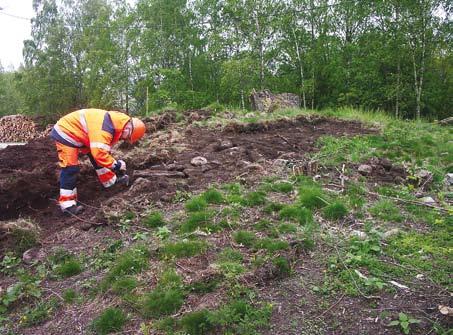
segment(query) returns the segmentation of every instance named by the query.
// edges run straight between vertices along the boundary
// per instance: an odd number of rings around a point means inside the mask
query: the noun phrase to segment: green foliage
[[[310,209],[303,207],[299,205],[286,205],[279,211],[279,215],[281,219],[291,220],[295,220],[301,224],[302,225],[307,225],[312,223],[313,221],[313,215]]]
[[[243,261],[243,257],[242,253],[238,251],[231,248],[225,248],[219,254],[217,258],[218,261],[226,261],[241,262]]]
[[[202,197],[207,203],[212,204],[220,204],[224,202],[224,198],[221,192],[214,188],[210,188],[201,195]]]
[[[236,243],[241,244],[247,247],[251,247],[254,243],[256,239],[256,237],[254,233],[249,231],[244,231],[240,230],[242,231],[237,231],[233,233],[233,238]]]
[[[77,275],[82,272],[82,266],[78,260],[74,258],[65,261],[61,264],[57,265],[55,268],[55,273],[60,276],[64,278],[71,277]]]
[[[181,320],[181,327],[186,334],[197,335],[203,335],[207,333],[214,328],[214,324],[211,322],[210,317],[211,313],[207,309],[198,311],[186,314]]]
[[[144,225],[150,228],[155,228],[164,226],[166,223],[163,217],[162,213],[155,211],[157,212],[152,212],[145,217],[142,222],[143,222]]]
[[[122,276],[134,274],[138,273],[148,266],[148,258],[150,255],[149,250],[145,246],[139,245],[131,248],[125,251],[125,252],[118,256],[113,265],[110,269],[105,278],[102,286],[105,288]]]
[[[272,262],[276,268],[279,276],[288,276],[291,272],[291,267],[289,261],[284,257],[280,256],[280,257],[275,258]]]
[[[256,249],[263,249],[267,250],[271,254],[275,252],[280,250],[284,250],[289,248],[289,246],[288,242],[276,239],[266,238],[258,240],[255,244]]]
[[[285,205],[283,204],[271,202],[264,208],[264,212],[270,214],[274,213],[275,212],[279,212]]]
[[[338,220],[343,218],[348,214],[348,210],[346,206],[341,202],[338,200],[330,204],[323,209],[323,214],[326,219],[333,220]]]
[[[42,280],[22,270],[18,274],[18,281],[7,288],[5,293],[0,294],[0,314],[7,311],[10,305],[22,300],[37,298],[41,297],[42,293],[40,285]]]
[[[191,212],[183,225],[181,225],[180,230],[183,233],[189,233],[194,231],[199,228],[214,228],[212,224],[212,222],[213,212],[207,211],[200,211],[196,212]]]
[[[16,254],[22,255],[26,251],[34,246],[38,245],[39,241],[38,239],[39,237],[37,232],[32,230],[26,229],[14,228],[11,232],[10,237],[13,244],[13,249]]]
[[[307,208],[312,209],[325,207],[328,204],[326,199],[326,195],[324,194],[319,186],[301,186],[299,189],[299,198],[301,205]]]
[[[77,292],[73,289],[68,289],[64,291],[62,296],[64,301],[65,302],[69,304],[70,304],[74,303],[77,297]]]
[[[412,318],[404,313],[400,312],[402,313],[399,313],[398,318],[397,320],[394,320],[389,323],[389,326],[399,326],[401,330],[404,334],[410,334],[410,325],[417,324],[419,324],[421,321],[417,319]]]
[[[96,334],[102,335],[109,334],[115,332],[121,331],[123,327],[127,321],[127,317],[121,309],[117,308],[109,307],[102,312],[97,318],[93,320],[92,324],[92,328],[95,330]]]
[[[245,195],[241,202],[242,205],[246,206],[253,207],[265,204],[266,200],[266,195],[264,192],[256,191],[254,192],[250,192]]]
[[[289,193],[293,191],[293,186],[291,183],[285,182],[278,182],[280,183],[276,183],[272,184],[271,189],[272,191],[277,192],[285,193]]]
[[[296,233],[297,231],[297,227],[296,225],[284,223],[278,226],[278,231],[283,234],[292,233]]]
[[[159,287],[149,293],[145,294],[141,302],[141,309],[144,317],[149,318],[158,317],[171,314],[176,312],[182,305],[184,300],[184,296],[181,290],[176,288],[172,288],[166,289]]]
[[[51,315],[57,307],[57,300],[49,300],[49,301],[37,303],[33,308],[26,308],[20,320],[20,325],[23,327],[29,327],[33,326],[38,325],[49,319]]]
[[[185,207],[187,211],[192,212],[202,211],[206,208],[208,204],[206,200],[202,197],[201,196],[199,197],[194,197],[186,202]]]
[[[370,213],[374,216],[378,218],[387,222],[402,222],[404,219],[400,212],[400,209],[390,200],[385,199],[379,201],[373,205],[370,209]]]
[[[121,277],[114,281],[112,285],[112,292],[113,292],[118,295],[124,295],[129,293],[135,289],[138,285],[137,281],[134,277],[130,276],[124,276],[126,277]]]
[[[0,272],[6,275],[10,275],[14,274],[18,266],[21,262],[21,258],[16,256],[11,252],[7,252],[0,263]]]
[[[205,242],[201,241],[180,241],[182,242],[169,243],[165,244],[161,249],[161,255],[164,257],[169,258],[173,257],[177,258],[188,257],[194,256],[199,254],[205,252],[208,246]]]

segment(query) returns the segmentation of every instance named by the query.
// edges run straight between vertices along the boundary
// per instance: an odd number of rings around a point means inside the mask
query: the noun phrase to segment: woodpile
[[[39,137],[42,135],[38,130],[36,125],[33,120],[28,117],[21,115],[8,115],[0,118],[0,142],[27,142],[32,139]]]

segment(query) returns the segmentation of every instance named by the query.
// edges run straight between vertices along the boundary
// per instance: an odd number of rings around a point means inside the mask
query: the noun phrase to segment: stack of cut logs
[[[40,133],[37,129],[36,124],[29,118],[25,116],[21,115],[8,115],[0,118],[0,142],[26,142],[37,137],[39,137]]]

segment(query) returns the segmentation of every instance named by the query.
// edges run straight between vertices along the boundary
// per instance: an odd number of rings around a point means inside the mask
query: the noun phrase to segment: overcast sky
[[[23,41],[30,37],[31,26],[29,18],[31,18],[34,14],[32,7],[32,0],[0,0],[0,22],[0,61],[4,69],[8,69],[12,66],[16,69],[23,61],[22,53]]]
[[[0,0],[0,29],[0,62],[4,69],[7,70],[17,69],[21,63],[23,63],[22,49],[24,40],[30,38],[31,28],[30,18],[34,17],[34,12],[32,8],[32,0]],[[127,0],[131,4],[135,3],[135,0]]]

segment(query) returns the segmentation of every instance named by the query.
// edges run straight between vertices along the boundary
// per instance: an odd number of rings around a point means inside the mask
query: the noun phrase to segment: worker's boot
[[[80,205],[73,205],[63,210],[63,214],[64,214],[68,216],[74,215],[78,215],[82,213],[84,211],[84,207]]]

